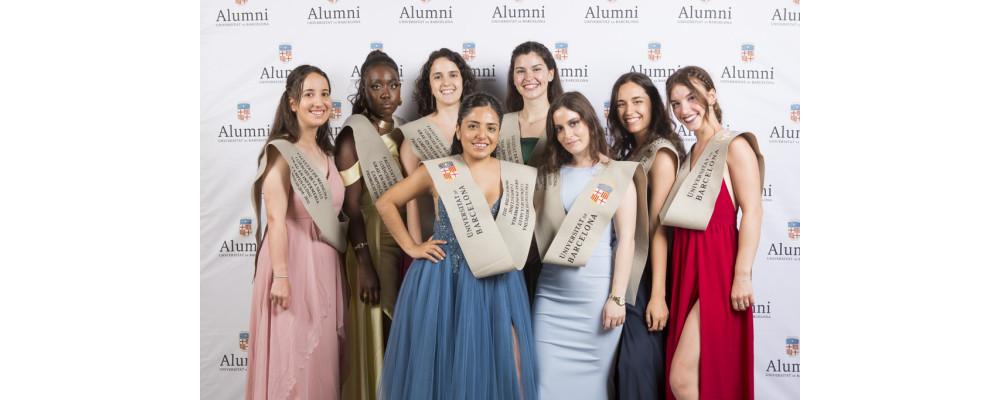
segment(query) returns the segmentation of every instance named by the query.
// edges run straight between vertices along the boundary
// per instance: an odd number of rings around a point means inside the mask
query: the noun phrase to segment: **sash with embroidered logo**
[[[763,185],[765,168],[764,161],[755,136],[749,132],[738,133],[730,130],[722,130],[709,141],[692,170],[690,160],[683,161],[674,184],[660,213],[661,224],[696,230],[705,230],[714,211],[716,201],[719,195],[724,174],[729,145],[734,138],[742,135],[747,141],[757,157],[761,183]]]
[[[402,179],[401,168],[387,148],[379,133],[371,123],[368,118],[360,114],[353,114],[345,121],[344,126],[352,128],[357,153],[362,174],[373,201],[377,200],[387,189]]]
[[[624,161],[611,161],[595,174],[576,198],[568,213],[564,210],[561,197],[561,178],[558,170],[539,175],[535,200],[539,215],[535,231],[536,242],[543,262],[569,266],[584,267],[598,244],[601,234],[611,222],[612,218],[623,200],[629,183],[633,182],[637,189],[646,187],[645,175],[638,162]],[[634,305],[640,279],[644,269],[648,251],[648,218],[642,216],[648,213],[641,211],[647,208],[646,196],[637,193],[634,255],[625,300]]]
[[[501,129],[498,140],[496,156],[501,160],[524,165],[520,141],[521,137],[517,112],[512,112],[504,115],[501,122]],[[546,134],[543,132],[535,146],[529,159],[527,165],[536,166],[540,165],[543,161],[541,156],[546,140]]]
[[[420,161],[431,160],[448,156],[451,150],[451,145],[447,143],[436,125],[427,116],[398,127],[409,147]],[[434,202],[431,194],[421,194],[416,198],[419,212],[422,239],[426,241],[433,234],[434,210]]]
[[[536,217],[532,202],[536,176],[536,168],[501,161],[501,178],[503,191],[500,202],[500,209],[495,221],[492,217],[491,208],[461,155],[456,155],[423,162],[431,176],[436,190],[444,205],[459,244],[474,276],[480,278],[522,269],[527,258]]]
[[[289,166],[291,187],[300,198],[304,207],[319,230],[321,239],[332,246],[339,252],[343,253],[347,249],[346,232],[348,222],[345,214],[344,221],[339,221],[338,212],[335,208],[330,186],[328,181],[305,155],[292,143],[283,139],[275,139],[265,145],[258,157],[258,169],[251,188],[251,200],[258,223],[258,228],[256,233],[257,253],[255,257],[255,266],[261,247],[263,234],[260,228],[260,211],[261,207],[263,177],[268,164],[267,153],[267,147],[274,147],[285,160]]]

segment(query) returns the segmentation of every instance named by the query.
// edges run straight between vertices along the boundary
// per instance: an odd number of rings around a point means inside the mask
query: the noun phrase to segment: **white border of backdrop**
[[[201,200],[201,396],[205,399],[235,399],[244,397],[246,351],[240,347],[240,335],[247,331],[254,240],[252,233],[239,229],[253,215],[248,196],[256,157],[266,137],[287,72],[301,64],[313,64],[327,72],[333,84],[333,98],[341,103],[341,117],[330,122],[337,128],[350,113],[347,96],[355,92],[356,71],[375,42],[402,67],[403,105],[396,114],[410,121],[419,117],[411,97],[419,68],[431,51],[444,46],[461,53],[466,42],[475,45],[475,58],[468,61],[480,77],[480,88],[504,99],[510,50],[525,40],[539,41],[555,52],[557,43],[566,43],[567,56],[558,62],[565,91],[580,90],[602,115],[614,80],[621,74],[633,70],[649,74],[663,96],[666,77],[681,66],[697,65],[706,69],[716,81],[727,127],[756,133],[767,163],[761,243],[754,269],[755,297],[755,384],[757,399],[798,399],[800,354],[788,352],[790,338],[799,339],[799,237],[789,237],[789,223],[799,223],[799,120],[792,118],[792,108],[799,105],[799,5],[794,0],[767,0],[749,3],[732,0],[637,1],[631,0],[544,1],[520,0],[473,2],[450,0],[362,1],[358,0],[304,0],[288,2],[257,0],[214,0],[201,2],[201,126],[200,130]],[[291,54],[291,60],[282,60],[279,45]],[[693,143],[693,136],[682,130],[686,145]],[[659,44],[659,55],[652,56],[651,43]],[[744,51],[753,48],[752,58],[744,59]]]

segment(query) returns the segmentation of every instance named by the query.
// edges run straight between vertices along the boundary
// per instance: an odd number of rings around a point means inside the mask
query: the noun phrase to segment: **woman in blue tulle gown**
[[[422,165],[414,173],[385,192],[376,205],[386,225],[403,250],[415,260],[404,277],[388,342],[379,388],[379,399],[538,399],[536,362],[527,295],[522,274],[517,271],[477,279],[472,273],[460,248],[444,205],[438,197],[429,171]],[[501,198],[500,161],[492,156],[497,144],[502,107],[497,99],[486,93],[478,93],[463,100],[459,111],[458,126],[451,154],[460,154],[496,216]],[[407,232],[398,210],[417,195],[428,192],[435,198],[437,219],[434,224],[434,235],[425,243],[416,243]]]

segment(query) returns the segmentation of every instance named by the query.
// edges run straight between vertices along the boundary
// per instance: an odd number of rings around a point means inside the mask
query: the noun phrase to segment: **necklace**
[[[532,121],[529,121],[526,116],[522,115],[520,111],[518,114],[520,119],[524,119],[523,120],[528,123],[529,127],[533,126],[534,123],[539,121],[545,119],[545,115]]]
[[[393,130],[394,126],[394,122],[387,122],[383,120],[374,117],[370,115],[367,116],[378,128],[388,132]]]

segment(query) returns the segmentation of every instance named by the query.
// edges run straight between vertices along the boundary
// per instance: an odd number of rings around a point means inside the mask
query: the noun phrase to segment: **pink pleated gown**
[[[246,400],[317,399],[340,399],[342,381],[348,372],[346,317],[347,286],[345,274],[337,251],[321,239],[318,228],[312,221],[299,196],[291,189],[286,218],[288,244],[287,261],[291,300],[287,311],[269,300],[273,272],[266,232],[260,249],[253,286],[250,325],[250,341],[246,391]],[[332,160],[328,159],[328,181],[332,190],[334,204],[338,213],[344,201],[344,186]]]

